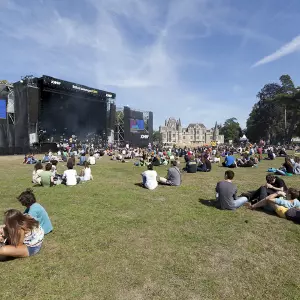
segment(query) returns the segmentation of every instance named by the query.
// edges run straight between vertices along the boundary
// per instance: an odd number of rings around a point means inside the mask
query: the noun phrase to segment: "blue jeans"
[[[248,202],[248,201],[247,197],[240,197],[233,201],[234,205],[235,210],[236,209],[242,206],[247,202]]]
[[[38,253],[40,250],[42,246],[42,242],[40,245],[31,247],[29,246],[27,246],[28,252],[30,257],[31,256],[32,256]]]

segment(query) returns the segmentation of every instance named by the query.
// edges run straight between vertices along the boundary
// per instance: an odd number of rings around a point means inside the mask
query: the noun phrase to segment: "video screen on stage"
[[[130,131],[133,132],[141,131],[145,129],[145,127],[144,120],[134,119],[130,119]]]
[[[58,94],[49,92],[43,92],[42,97],[40,113],[40,130],[43,131],[47,142],[49,138],[55,142],[62,138],[67,139],[67,140],[74,135],[80,141],[91,140],[93,136],[101,136],[103,139],[106,132],[107,116],[107,108],[105,100],[101,101],[97,100],[90,100],[89,98],[85,98]]]
[[[0,119],[6,119],[6,112],[7,114],[6,107],[6,100],[2,99],[0,99]]]

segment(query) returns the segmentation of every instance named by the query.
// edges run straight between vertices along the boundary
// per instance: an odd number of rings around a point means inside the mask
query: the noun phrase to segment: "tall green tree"
[[[0,80],[0,84],[8,84],[10,83],[6,80]]]
[[[251,112],[247,121],[247,127],[246,134],[250,141],[257,142],[261,139],[268,141],[272,143],[282,142],[284,138],[284,109],[278,105],[271,104],[272,99],[281,93],[282,89],[281,85],[275,83],[271,83],[265,85],[257,95],[258,101],[254,106]]]
[[[227,142],[230,140],[231,140],[236,143],[236,141],[237,143],[242,135],[242,130],[239,123],[238,123],[237,119],[233,117],[234,118],[227,119],[220,130],[220,134],[224,135],[225,142]]]
[[[161,141],[161,135],[159,131],[153,131],[153,142],[158,143],[162,142]]]
[[[280,77],[281,87],[281,92],[273,97],[270,101],[273,105],[275,104],[279,105],[286,111],[287,117],[288,122],[286,122],[285,135],[286,142],[289,144],[299,124],[300,110],[300,89],[295,87],[294,83],[289,75],[283,75]]]

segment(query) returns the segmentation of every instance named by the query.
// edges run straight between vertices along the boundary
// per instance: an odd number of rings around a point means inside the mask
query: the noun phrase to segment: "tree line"
[[[299,120],[300,112],[300,87],[296,87],[294,83],[289,75],[282,75],[280,78],[280,83],[270,83],[265,85],[257,95],[258,101],[253,107],[248,119],[246,133],[249,139],[256,142],[262,139],[272,144],[282,143],[283,144],[289,144],[294,136],[298,136],[300,133],[300,124]]]
[[[225,142],[229,142],[231,139],[234,143],[238,143],[241,136],[245,133],[250,142],[257,142],[263,140],[272,144],[287,144],[291,143],[292,138],[296,136],[300,136],[300,87],[296,87],[293,81],[289,75],[282,75],[279,80],[279,83],[268,83],[257,93],[257,102],[253,107],[246,124],[246,129],[242,130],[236,118],[231,118],[225,121],[225,123],[218,125],[221,134],[225,135]]]

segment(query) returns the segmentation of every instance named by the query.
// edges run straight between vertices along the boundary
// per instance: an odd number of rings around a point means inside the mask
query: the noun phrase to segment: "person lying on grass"
[[[32,256],[38,253],[41,249],[44,237],[44,232],[38,221],[28,215],[24,215],[23,213],[19,211],[14,209],[10,209],[5,212],[4,217],[4,225],[1,230],[1,239],[2,241],[0,249],[0,256],[13,257],[20,258]]]
[[[233,184],[232,181],[235,175],[233,171],[229,170],[226,170],[224,180],[217,183],[216,190],[216,207],[221,209],[224,210],[234,210],[244,205],[248,200],[246,197],[243,197],[237,198],[237,189],[236,185]]]
[[[275,211],[279,207],[277,206],[282,206],[288,209],[291,208],[300,208],[300,202],[298,199],[299,195],[299,191],[298,190],[293,188],[289,188],[286,193],[282,191],[279,191],[265,198],[253,205],[249,203],[247,206],[251,209],[255,209],[263,207],[268,206],[272,207]]]
[[[269,173],[266,177],[266,184],[262,186],[258,189],[256,191],[252,191],[245,193],[244,193],[240,196],[244,196],[246,197],[253,203],[257,202],[257,200],[261,200],[266,198],[266,197],[275,193],[279,191],[283,192],[287,192],[287,188],[286,184],[283,179],[280,178]]]
[[[37,220],[43,229],[45,234],[46,234],[50,233],[53,229],[53,227],[47,212],[46,211],[43,206],[36,202],[36,198],[32,190],[31,189],[27,189],[27,190],[21,193],[17,198],[17,199],[22,205],[26,207],[24,214],[28,214],[29,215],[36,220]]]

